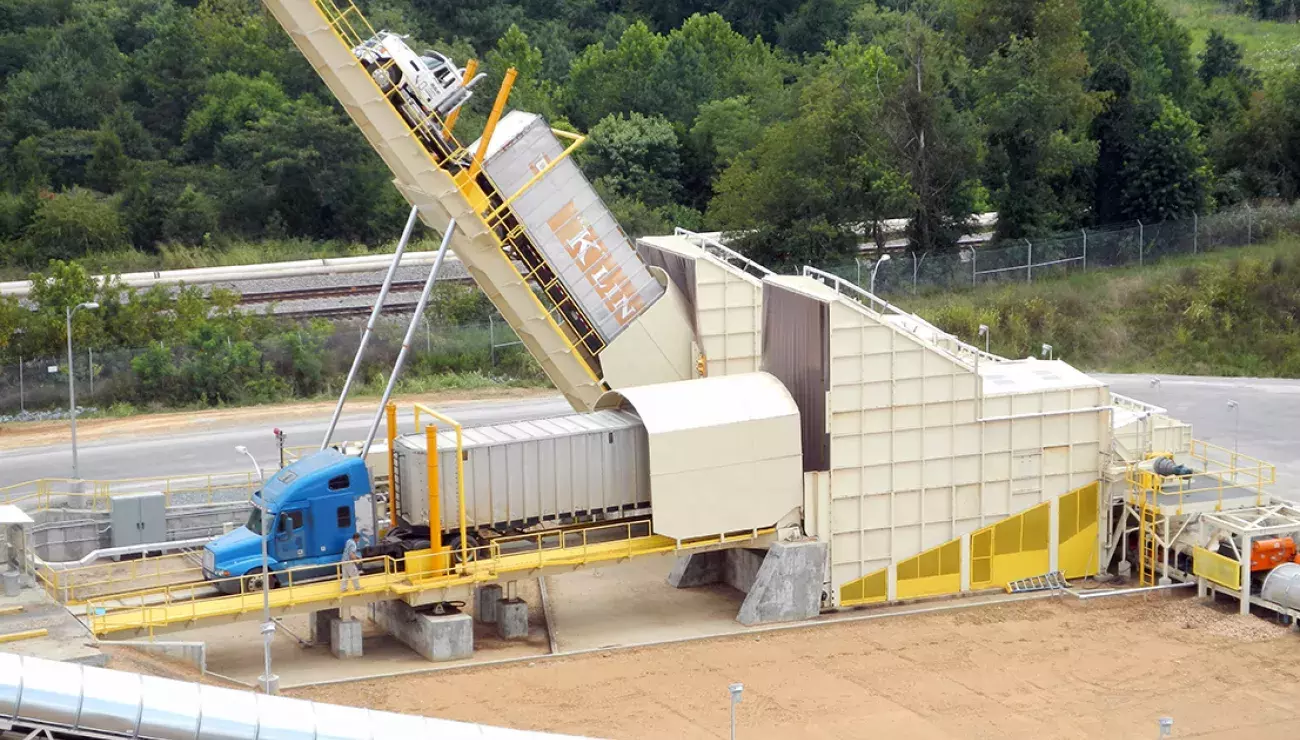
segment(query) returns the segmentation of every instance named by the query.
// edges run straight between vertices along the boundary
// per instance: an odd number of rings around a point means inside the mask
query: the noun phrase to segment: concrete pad
[[[667,583],[667,576],[677,562],[675,556],[638,558],[614,567],[592,568],[546,578],[553,616],[552,630],[560,652],[641,644],[649,642],[742,632],[745,628],[735,620],[745,595],[725,584],[718,583],[687,589],[674,588]]]
[[[23,610],[16,613],[0,616],[0,635],[44,628],[48,631],[47,636],[5,643],[0,648],[7,652],[54,660],[100,666],[106,663],[106,656],[96,647],[94,639],[88,630],[78,618],[48,596],[42,588],[23,588],[17,596],[0,598],[0,607],[22,606]]]

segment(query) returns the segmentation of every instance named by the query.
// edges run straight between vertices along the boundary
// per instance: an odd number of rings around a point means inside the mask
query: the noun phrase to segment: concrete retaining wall
[[[145,653],[159,655],[188,664],[198,669],[201,673],[206,673],[206,643],[200,642],[164,641],[166,642],[129,642],[117,643]]]
[[[31,541],[38,557],[47,562],[63,562],[76,560],[97,549],[107,548],[112,546],[109,512],[56,508],[36,513],[33,517],[36,523],[31,526]],[[247,520],[250,506],[247,502],[217,503],[219,504],[168,507],[166,514],[168,540],[180,540],[221,535],[226,524],[241,525]]]

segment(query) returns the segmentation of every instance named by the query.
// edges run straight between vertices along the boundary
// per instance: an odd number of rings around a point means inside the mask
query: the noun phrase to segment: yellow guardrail
[[[497,580],[501,575],[550,567],[573,567],[596,562],[622,561],[634,557],[751,542],[775,533],[771,528],[678,541],[651,533],[649,520],[632,521],[500,538],[484,546],[463,549],[461,562],[451,562],[447,551],[424,550],[408,553],[403,561],[386,556],[362,559],[360,588],[343,592],[341,563],[305,566],[272,573],[274,587],[269,595],[271,609],[277,612],[347,599],[364,601],[397,598],[426,591]],[[233,577],[212,581],[176,584],[92,598],[85,602],[91,629],[97,636],[122,631],[153,631],[167,626],[258,613],[263,607],[261,590],[247,577]],[[224,597],[213,593],[222,588],[236,593]]]
[[[57,601],[69,605],[79,605],[90,599],[110,594],[128,584],[133,586],[132,590],[178,584],[199,582],[203,580],[202,569],[197,555],[188,552],[153,556],[146,555],[118,562],[102,563],[71,568],[58,569],[43,565],[35,569],[36,578]]]
[[[1127,467],[1125,476],[1129,489],[1130,503],[1137,504],[1146,499],[1163,506],[1177,503],[1177,514],[1182,514],[1184,505],[1190,495],[1212,493],[1216,511],[1222,510],[1224,492],[1232,490],[1253,490],[1255,494],[1255,505],[1263,505],[1264,487],[1276,483],[1276,465],[1247,455],[1199,440],[1192,440],[1187,454],[1199,463],[1201,469],[1187,476],[1159,476],[1135,463]]]
[[[29,513],[51,509],[56,500],[75,504],[74,508],[104,511],[109,510],[112,497],[131,493],[158,492],[164,494],[166,505],[172,505],[174,496],[183,494],[190,498],[201,494],[200,499],[187,501],[187,504],[215,503],[214,495],[224,491],[241,490],[251,492],[261,484],[253,471],[237,472],[162,476],[101,480],[78,480],[62,478],[46,478],[0,487],[0,504],[18,505]]]
[[[1241,590],[1241,563],[1237,561],[1202,547],[1196,546],[1193,550],[1193,571],[1194,575],[1205,578],[1219,585],[1235,590]]]

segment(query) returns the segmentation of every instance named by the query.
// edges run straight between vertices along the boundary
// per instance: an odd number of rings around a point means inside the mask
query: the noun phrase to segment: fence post
[[[1082,268],[1085,273],[1087,269],[1087,234],[1086,229],[1081,229],[1082,237]]]
[[[975,287],[977,283],[977,256],[978,250],[972,245],[971,251],[972,273],[972,287]]]
[[[1026,238],[1027,250],[1027,283],[1032,284],[1032,242]]]
[[[1247,202],[1245,205],[1248,217],[1247,226],[1248,224],[1248,233],[1247,246],[1253,244],[1253,211]]]
[[[915,295],[917,290],[918,268],[918,262],[915,250],[911,250],[910,254],[912,258],[913,266],[913,271],[912,289],[913,295]]]
[[[1197,254],[1198,250],[1199,219],[1198,214],[1194,212],[1193,215],[1194,224],[1193,239],[1193,255]]]
[[[89,385],[89,396],[92,397],[94,392],[93,379],[94,372],[93,367],[93,349],[88,347],[87,349],[88,355],[88,362],[87,369]]]
[[[23,359],[21,355],[19,355],[18,362],[18,370],[20,390],[20,413],[25,413],[24,379],[23,376]]]
[[[1144,263],[1144,227],[1140,219],[1138,220],[1139,232],[1139,264],[1141,267]]]
[[[490,349],[490,363],[491,367],[495,368],[495,353],[496,343],[495,345],[494,317],[493,313],[489,313],[489,327]]]

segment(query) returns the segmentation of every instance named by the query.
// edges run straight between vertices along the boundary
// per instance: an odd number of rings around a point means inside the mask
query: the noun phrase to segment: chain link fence
[[[221,401],[278,400],[339,393],[364,331],[365,319],[335,320],[332,331],[323,336],[304,326],[295,345],[287,347],[284,334],[252,342],[252,352],[241,352],[238,343],[228,347],[229,355],[187,346],[160,348],[147,347],[102,351],[75,347],[73,360],[78,408],[107,410],[116,404],[146,405],[151,404],[180,405],[205,402],[195,385],[205,385],[225,394]],[[404,374],[408,377],[443,374],[482,375],[500,382],[541,380],[543,376],[510,327],[497,316],[487,322],[450,325],[424,319],[416,331]],[[68,357],[23,358],[0,367],[0,422],[10,418],[62,418],[69,408]],[[370,341],[359,376],[361,381],[386,379],[400,349],[409,316],[382,316]]]
[[[1284,234],[1300,234],[1300,205],[1255,207],[1245,206],[1208,215],[1148,224],[1133,222],[1041,238],[1004,241],[995,247],[968,247],[946,252],[896,252],[880,264],[875,257],[863,257],[820,267],[882,296],[966,289],[991,283],[1023,283],[1109,267],[1152,264],[1171,256],[1186,255],[1251,245]]]

